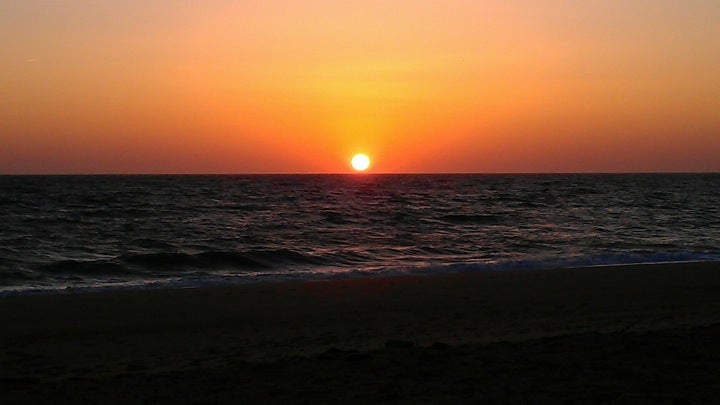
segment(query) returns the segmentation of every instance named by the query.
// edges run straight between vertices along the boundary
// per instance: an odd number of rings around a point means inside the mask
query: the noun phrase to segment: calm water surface
[[[213,176],[0,176],[0,293],[71,289],[158,286],[188,286],[214,283],[367,276],[388,274],[474,271],[667,261],[720,260],[720,174],[654,174],[650,175],[295,175]]]

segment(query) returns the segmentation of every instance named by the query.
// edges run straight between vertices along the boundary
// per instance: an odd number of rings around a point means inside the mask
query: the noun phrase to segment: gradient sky
[[[365,151],[373,160],[373,172],[551,172],[720,171],[720,0],[589,0],[577,1],[449,0],[254,1],[126,0],[6,0],[0,4],[0,173],[240,173],[347,172],[352,154]]]

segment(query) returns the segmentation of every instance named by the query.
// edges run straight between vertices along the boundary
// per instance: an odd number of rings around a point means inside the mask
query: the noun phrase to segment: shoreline
[[[515,373],[540,380],[566,369],[553,366],[553,358],[589,362],[602,346],[615,347],[622,353],[628,341],[660,349],[635,360],[635,366],[668,360],[661,346],[671,340],[678,347],[700,347],[720,335],[720,262],[701,262],[619,266],[416,275],[317,281],[299,281],[191,288],[101,291],[66,294],[17,295],[0,298],[0,339],[5,349],[0,356],[0,397],[12,402],[31,396],[42,401],[67,389],[70,382],[84,381],[96,388],[89,401],[108,398],[126,383],[138,388],[131,399],[152,399],[151,392],[161,391],[168,401],[186,397],[181,385],[195,386],[202,398],[255,400],[293,398],[290,394],[308,385],[308,381],[297,381],[282,373],[302,362],[309,371],[307,377],[327,378],[327,394],[308,394],[308,400],[333,401],[342,382],[325,368],[326,361],[347,366],[350,357],[367,366],[345,377],[371,381],[384,373],[372,359],[390,359],[398,365],[433,369],[446,356],[459,362],[445,365],[450,375],[462,368],[502,370],[505,356],[523,366]],[[717,361],[711,344],[708,359],[698,353],[657,372],[681,374]],[[282,388],[278,398],[264,392],[257,368],[267,367],[285,376],[272,383]],[[532,352],[539,346],[556,353],[548,365],[526,363],[517,353]],[[222,381],[243,377],[244,387],[204,380],[204,375],[213,375]],[[343,399],[361,402],[377,399],[358,386],[357,396]],[[477,353],[496,358],[495,362],[472,360]],[[455,398],[438,392],[426,398],[439,400]],[[677,387],[682,398],[709,391],[689,392]],[[484,387],[480,381],[456,389],[460,390]],[[507,371],[508,385],[513,380],[513,371]],[[591,385],[611,383],[607,380],[593,381]],[[399,399],[419,399],[409,394]]]
[[[304,271],[289,273],[267,273],[259,275],[219,276],[190,280],[140,280],[136,282],[128,281],[104,284],[57,287],[37,287],[25,289],[0,289],[0,298],[22,296],[82,294],[89,293],[111,293],[125,291],[146,291],[218,288],[262,284],[274,284],[372,279],[379,278],[439,276],[453,274],[496,272],[579,270],[597,268],[605,268],[668,265],[681,265],[709,263],[720,263],[720,256],[710,255],[702,258],[678,259],[670,254],[671,258],[651,261],[615,261],[593,264],[583,260],[526,261],[499,264],[495,263],[460,263],[399,270],[383,270],[375,272],[352,270],[338,273],[322,271]]]

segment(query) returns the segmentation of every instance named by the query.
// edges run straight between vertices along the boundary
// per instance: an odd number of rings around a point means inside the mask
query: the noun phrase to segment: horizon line
[[[0,173],[0,176],[301,176],[305,175],[318,176],[326,175],[330,176],[337,175],[368,176],[379,175],[383,176],[392,175],[612,175],[635,174],[720,174],[720,171],[588,171],[566,172],[559,171],[555,172],[445,172],[233,172],[155,172],[141,173],[131,172],[83,173],[79,172],[57,173]]]

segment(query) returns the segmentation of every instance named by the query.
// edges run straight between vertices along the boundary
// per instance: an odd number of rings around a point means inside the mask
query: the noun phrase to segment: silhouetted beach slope
[[[715,372],[720,350],[720,263],[688,263],[566,269],[506,271],[311,282],[292,282],[171,290],[138,290],[49,295],[26,295],[0,298],[1,337],[0,402],[216,402],[369,402],[395,400],[418,402],[474,400],[686,401],[709,401],[720,394],[720,376]]]

